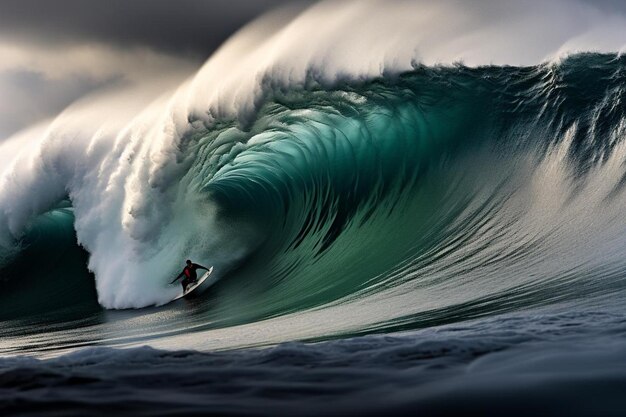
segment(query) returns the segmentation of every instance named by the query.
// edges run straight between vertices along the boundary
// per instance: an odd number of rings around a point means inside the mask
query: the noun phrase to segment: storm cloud
[[[48,43],[87,41],[112,43],[119,46],[146,46],[176,54],[187,53],[206,57],[235,31],[247,22],[270,9],[295,3],[288,0],[181,0],[175,1],[153,0],[112,0],[102,1],[80,0],[61,0],[46,2],[35,0],[0,0],[0,37],[9,38],[18,37]]]
[[[52,117],[75,100],[93,91],[123,83],[138,82],[155,74],[165,74],[182,80],[196,69],[230,36],[249,21],[270,10],[287,6],[296,12],[308,2],[292,2],[285,0],[181,0],[176,2],[156,0],[115,0],[101,1],[79,0],[62,0],[46,2],[35,0],[0,0],[0,140],[43,119]]]

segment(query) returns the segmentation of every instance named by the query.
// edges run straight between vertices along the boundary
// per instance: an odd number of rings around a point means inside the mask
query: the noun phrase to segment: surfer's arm
[[[198,269],[203,269],[208,271],[210,269],[203,266],[198,264],[194,264],[194,266]]]
[[[175,282],[184,275],[184,271],[180,273],[170,284],[171,284]]]

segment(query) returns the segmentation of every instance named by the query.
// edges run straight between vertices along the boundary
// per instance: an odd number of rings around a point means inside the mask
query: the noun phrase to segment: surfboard
[[[183,292],[181,287],[180,294],[176,296],[173,300],[179,299],[189,294],[205,282],[211,275],[213,271],[213,266],[211,266],[208,271],[195,281],[191,284],[187,286],[186,290]],[[211,286],[214,282],[210,282]],[[178,283],[179,287],[181,285]]]

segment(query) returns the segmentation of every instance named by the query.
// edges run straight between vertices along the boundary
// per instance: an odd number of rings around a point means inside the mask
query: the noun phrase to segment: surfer
[[[196,274],[197,269],[203,269],[208,271],[209,269],[203,266],[194,263],[190,260],[186,260],[186,265],[183,270],[171,283],[173,283],[180,278],[184,276],[185,277],[181,282],[183,288],[183,292],[186,291],[187,286],[191,283],[195,282],[197,279],[197,272]]]

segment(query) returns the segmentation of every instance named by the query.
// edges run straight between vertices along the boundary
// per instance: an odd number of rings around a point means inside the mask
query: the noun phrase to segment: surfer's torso
[[[196,280],[197,278],[197,272],[196,272],[198,268],[202,268],[200,266],[196,264],[192,264],[191,266],[186,266],[183,271],[184,274],[187,279],[192,280]]]

